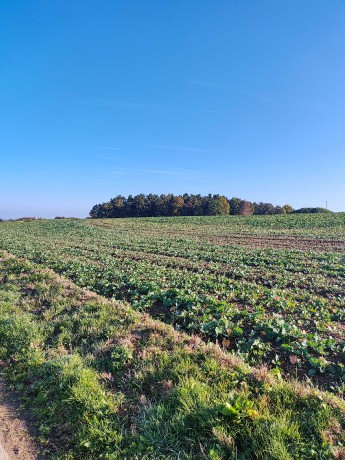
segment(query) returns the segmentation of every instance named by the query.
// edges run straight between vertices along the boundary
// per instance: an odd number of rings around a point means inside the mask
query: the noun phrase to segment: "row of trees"
[[[293,208],[289,205],[279,206],[275,206],[269,203],[254,203],[238,198],[233,198],[229,199],[222,195],[214,195],[210,194],[206,196],[187,194],[182,195],[164,194],[160,195],[152,194],[146,195],[140,194],[135,196],[130,195],[126,197],[119,195],[107,202],[93,206],[90,212],[90,218],[109,218],[132,217],[184,216],[221,215],[244,215],[259,214],[263,215],[274,214],[284,214],[292,212]]]

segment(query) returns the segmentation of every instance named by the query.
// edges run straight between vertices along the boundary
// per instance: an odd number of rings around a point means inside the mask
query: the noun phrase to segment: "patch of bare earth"
[[[340,253],[345,252],[345,241],[340,240],[313,239],[294,237],[281,237],[277,236],[269,237],[257,237],[245,234],[234,235],[206,238],[204,239],[218,245],[239,245],[255,249],[267,248],[276,249],[294,249],[306,251],[312,250],[318,252],[333,252]]]
[[[38,449],[32,438],[32,433],[30,427],[30,421],[26,413],[19,409],[20,405],[19,401],[13,393],[9,392],[0,376],[0,460],[43,460],[43,456],[39,454]]]
[[[165,236],[182,238],[191,237],[196,240],[203,241],[216,245],[222,246],[227,245],[237,245],[247,247],[253,249],[273,249],[296,250],[322,252],[345,253],[345,240],[341,240],[320,238],[310,238],[295,236],[259,236],[248,233],[240,233],[224,235],[225,234],[215,234],[211,235],[196,230],[192,232],[185,231],[183,232],[164,232]],[[150,232],[154,236],[158,236],[162,237],[163,232],[155,234]]]

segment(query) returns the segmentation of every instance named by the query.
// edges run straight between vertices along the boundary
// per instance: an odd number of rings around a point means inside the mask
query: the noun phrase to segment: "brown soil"
[[[30,429],[30,420],[27,413],[19,409],[20,404],[16,396],[7,389],[3,381],[0,376],[0,460],[43,460],[43,456],[39,454],[38,449],[32,438],[33,434]]]
[[[341,240],[311,239],[295,237],[281,237],[277,236],[271,237],[256,237],[252,235],[240,234],[242,235],[233,235],[209,238],[206,239],[214,244],[223,245],[240,245],[257,249],[263,248],[284,249],[310,250],[320,252],[345,252],[345,241]]]

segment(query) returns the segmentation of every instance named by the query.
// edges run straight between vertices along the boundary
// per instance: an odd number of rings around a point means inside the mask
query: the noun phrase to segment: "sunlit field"
[[[344,416],[343,394],[345,375],[345,214],[305,215],[153,218],[93,220],[51,220],[0,223],[0,248],[2,252],[1,359],[9,361],[8,376],[27,396],[43,428],[42,437],[59,458],[115,458],[306,459],[341,458]],[[58,443],[52,446],[50,437],[58,426]],[[68,414],[66,426],[58,414],[62,407]],[[91,387],[96,399],[86,396]],[[48,402],[53,405],[52,414],[45,407]],[[76,413],[66,404],[69,397]],[[60,445],[64,435],[68,441],[65,446]],[[77,424],[87,420],[85,427]],[[265,449],[257,449],[263,442]]]

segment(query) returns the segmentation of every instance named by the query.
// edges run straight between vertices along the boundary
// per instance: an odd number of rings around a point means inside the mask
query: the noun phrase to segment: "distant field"
[[[345,214],[327,214],[323,215],[305,215],[155,218],[100,220],[67,220],[28,222],[9,222],[0,224],[0,248],[51,268],[78,284],[107,297],[127,301],[137,310],[144,311],[180,330],[199,335],[203,340],[217,342],[227,351],[235,351],[251,365],[265,364],[282,372],[303,379],[307,377],[326,388],[338,391],[345,379]]]
[[[116,227],[119,232],[125,231],[136,236],[166,237],[164,238],[178,237],[213,243],[217,245],[239,245],[254,248],[272,248],[301,249],[321,251],[345,252],[345,212],[336,214],[259,216],[233,216],[155,218],[127,219],[116,219]],[[92,220],[93,225],[102,227],[113,228],[113,220]]]

